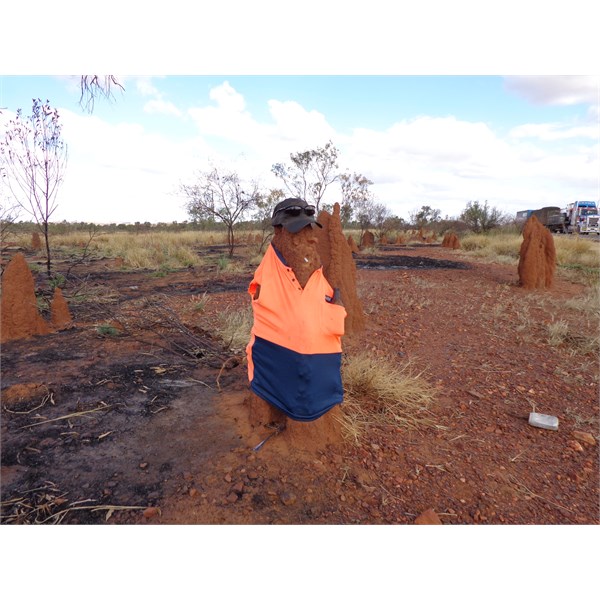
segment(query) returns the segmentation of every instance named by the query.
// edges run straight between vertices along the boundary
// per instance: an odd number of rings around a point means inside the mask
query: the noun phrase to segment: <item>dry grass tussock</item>
[[[136,234],[123,232],[94,235],[90,241],[90,235],[84,232],[76,232],[66,234],[52,236],[51,241],[52,247],[64,252],[77,251],[87,246],[88,252],[94,255],[112,258],[122,257],[124,268],[141,269],[174,269],[200,265],[202,261],[193,247],[203,244],[203,232],[157,232]]]
[[[503,336],[510,332],[518,335],[523,343],[529,343],[543,339],[552,347],[561,348],[573,354],[584,355],[592,355],[600,350],[600,289],[591,286],[581,295],[569,299],[549,297],[545,295],[535,294],[521,296],[517,304],[514,300],[514,294],[507,288],[498,290],[493,294],[485,294],[489,301],[482,305],[482,312],[489,320],[490,329]]]
[[[598,328],[590,332],[575,327],[562,320],[559,320],[546,325],[548,343],[552,346],[565,346],[571,354],[584,355],[593,355],[597,356],[600,349],[600,340]]]
[[[346,438],[357,442],[366,428],[371,425],[389,425],[409,429],[413,429],[423,426],[436,426],[428,409],[435,397],[435,388],[424,378],[424,374],[415,370],[409,362],[400,367],[381,358],[377,358],[365,353],[344,357],[342,368],[345,396],[343,406],[343,430]]]
[[[571,280],[590,285],[597,285],[600,280],[600,243],[592,241],[587,237],[570,235],[568,236],[554,236],[557,259],[557,263],[561,271],[561,274]]]
[[[227,349],[235,352],[244,350],[250,339],[251,331],[253,324],[253,314],[251,306],[228,312],[221,313],[217,326],[217,331],[219,336],[224,342]]]
[[[495,262],[510,263],[518,261],[519,255],[519,251],[522,240],[521,235],[509,234],[486,235],[484,234],[469,234],[461,239],[462,250],[475,256]]]
[[[567,309],[578,311],[589,315],[597,320],[600,320],[600,288],[596,287],[593,287],[584,295],[566,300],[564,304]]]
[[[88,232],[74,232],[52,235],[50,241],[52,250],[72,255],[85,251],[88,255],[123,259],[123,267],[131,269],[176,269],[202,265],[204,261],[198,254],[198,248],[213,245],[227,245],[226,233],[219,231],[183,231],[177,232],[151,231],[136,233],[129,232],[97,233],[92,235]],[[256,255],[258,246],[253,240],[257,232],[236,232],[236,245],[250,245]],[[15,239],[15,243],[24,247],[29,247],[31,242],[31,234],[19,234]],[[217,265],[222,271],[235,272],[236,265],[232,262]],[[261,261],[257,254],[256,265]]]

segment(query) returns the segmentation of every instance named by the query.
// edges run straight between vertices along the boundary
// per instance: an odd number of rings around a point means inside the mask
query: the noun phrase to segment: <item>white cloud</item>
[[[181,111],[171,102],[166,101],[158,99],[154,99],[149,101],[145,104],[143,109],[145,113],[154,114],[164,114],[178,116],[182,115]]]
[[[600,76],[516,76],[505,78],[505,89],[524,97],[532,103],[540,105],[549,105],[598,104],[600,84]]]
[[[150,78],[137,78],[135,82],[137,91],[143,96],[155,96],[160,97],[161,95],[157,88],[153,85]]]
[[[146,77],[136,78],[135,83],[137,91],[143,97],[152,97],[143,105],[143,112],[150,114],[162,114],[180,117],[182,113],[178,107],[172,102],[165,99],[163,94],[152,82],[152,78]]]
[[[335,130],[328,124],[324,115],[314,110],[308,111],[299,104],[292,101],[283,102],[269,99],[268,104],[270,113],[274,120],[273,137],[283,142],[292,142],[301,146],[295,150],[304,150],[304,146],[314,144],[321,147],[330,138],[335,135]]]
[[[253,120],[250,114],[240,110],[234,110],[230,107],[219,107],[207,106],[209,107],[192,108],[187,111],[196,125],[200,134],[204,135],[217,136],[238,143],[251,145],[261,136],[258,123]]]
[[[598,188],[598,147],[590,147],[586,140],[591,137],[589,129],[563,126],[541,126],[540,130],[516,129],[517,134],[502,138],[485,124],[461,121],[453,117],[443,118],[421,117],[397,123],[386,131],[356,130],[343,141],[342,157],[349,169],[361,172],[375,182],[374,193],[400,215],[406,217],[413,210],[423,205],[439,207],[443,214],[458,215],[468,201],[485,200],[511,213],[524,208],[523,203],[534,206],[548,204],[565,205],[575,193],[594,198]],[[539,142],[542,136],[583,136],[582,145],[572,148],[551,148]]]
[[[577,138],[585,138],[597,140],[599,136],[598,126],[572,126],[559,123],[544,123],[542,124],[527,124],[518,126],[514,128],[509,132],[509,136],[516,138],[536,138],[543,141],[549,141],[570,139]]]
[[[175,143],[162,136],[148,133],[141,125],[133,123],[109,124],[94,116],[84,115],[62,110],[61,115],[63,122],[63,136],[69,148],[69,160],[64,184],[59,194],[55,219],[113,222],[183,220],[188,217],[181,208],[183,200],[173,195],[180,181],[191,173],[199,161],[203,161],[211,150],[199,138],[183,143]]]
[[[308,111],[296,102],[283,102],[270,99],[267,104],[273,122],[263,123],[256,120],[247,109],[244,98],[226,82],[210,91],[210,98],[216,102],[216,106],[195,107],[188,110],[201,135],[219,137],[235,144],[238,152],[244,152],[254,156],[270,157],[269,170],[272,163],[284,161],[289,157],[289,153],[323,145],[336,134],[334,129],[328,124],[324,115],[316,111]]]
[[[209,97],[216,102],[219,109],[230,112],[242,112],[245,107],[245,101],[242,95],[237,92],[227,81],[222,84],[210,90]]]
[[[442,173],[454,174],[469,178],[475,177],[488,178],[497,175],[499,168],[516,170],[511,150],[505,141],[499,139],[485,124],[460,121],[453,117],[443,118],[421,117],[397,123],[387,130],[380,132],[362,129],[356,131],[346,141],[347,149],[354,158],[352,168],[367,170],[374,181],[389,182],[422,176],[431,178]]]

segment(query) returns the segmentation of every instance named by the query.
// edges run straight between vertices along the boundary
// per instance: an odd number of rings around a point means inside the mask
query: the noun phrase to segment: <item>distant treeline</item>
[[[226,231],[225,226],[220,222],[207,220],[200,222],[187,221],[179,222],[175,221],[167,223],[166,222],[154,223],[147,222],[98,224],[84,221],[74,222],[63,221],[49,224],[49,231],[51,235],[56,235],[77,232],[85,232],[94,231],[106,233],[124,232],[133,233],[142,233],[163,231],[168,232],[191,231]],[[25,233],[39,230],[35,222],[20,221],[12,224],[11,228],[14,233]],[[254,229],[259,225],[254,222],[239,223],[239,229],[250,230]]]
[[[107,233],[123,232],[130,233],[201,231],[226,232],[226,226],[220,221],[207,219],[201,221],[163,222],[155,223],[145,222],[100,224],[82,221],[76,222],[70,222],[66,221],[49,223],[49,235],[57,235],[76,232],[88,232],[92,231]],[[469,229],[467,224],[459,220],[441,220],[436,222],[424,224],[426,228],[439,233],[451,229],[457,232],[463,232]],[[36,223],[26,221],[12,222],[11,229],[13,233],[32,233],[39,230]],[[265,224],[256,220],[249,220],[236,223],[236,232],[263,230]],[[406,222],[397,218],[393,224],[396,231],[414,229],[416,224]],[[356,222],[351,222],[344,228],[350,230],[361,230],[361,225]]]

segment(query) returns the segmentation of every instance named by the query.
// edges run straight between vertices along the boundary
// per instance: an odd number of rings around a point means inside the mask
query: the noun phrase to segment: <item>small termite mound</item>
[[[11,259],[2,276],[1,321],[1,331],[0,338],[2,342],[30,337],[30,336],[48,334],[50,330],[49,326],[39,313],[35,293],[34,279],[23,254],[19,252]]]
[[[375,243],[375,238],[373,233],[367,230],[363,234],[361,238],[359,246],[361,250],[367,248],[374,247]]]
[[[520,247],[518,269],[519,285],[527,289],[545,289],[552,287],[556,266],[556,252],[553,238],[551,232],[539,222],[535,216],[531,216],[527,221],[523,229],[523,241]]]
[[[355,253],[359,253],[359,248],[355,241],[353,237],[349,234],[347,239],[351,252]]]
[[[31,242],[31,246],[32,250],[37,251],[41,250],[42,246],[42,244],[40,236],[38,232],[33,232],[32,235]]]
[[[51,324],[57,329],[62,329],[66,328],[72,324],[72,317],[67,303],[62,292],[61,288],[57,287],[56,286],[51,304]]]
[[[455,233],[450,232],[445,235],[442,241],[442,247],[447,247],[453,249],[460,249],[461,247],[460,241]]]

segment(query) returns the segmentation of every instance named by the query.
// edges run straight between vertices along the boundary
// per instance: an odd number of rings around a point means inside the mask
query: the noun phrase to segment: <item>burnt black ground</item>
[[[379,270],[396,269],[469,269],[470,267],[465,263],[446,260],[428,258],[421,256],[410,256],[354,255],[356,265],[358,269],[375,269]]]

